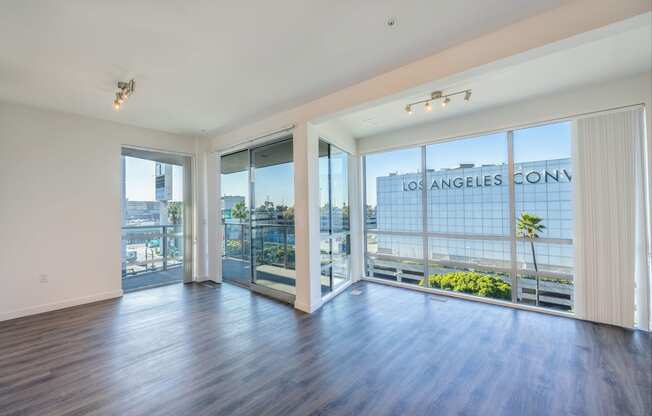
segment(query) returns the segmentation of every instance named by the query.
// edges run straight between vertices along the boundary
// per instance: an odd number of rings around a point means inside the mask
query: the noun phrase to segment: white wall
[[[121,144],[193,154],[196,148],[194,139],[87,118],[4,103],[0,104],[0,248],[0,320],[26,315],[121,295],[120,243],[121,237],[121,211],[120,207],[121,173],[120,164]],[[47,277],[47,283],[41,283],[42,276]]]

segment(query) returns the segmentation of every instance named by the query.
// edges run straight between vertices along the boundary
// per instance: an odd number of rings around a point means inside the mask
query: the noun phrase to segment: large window
[[[221,214],[224,227],[222,266],[223,277],[232,282],[265,290],[283,299],[288,297],[282,293],[293,295],[295,290],[295,239],[294,216],[294,187],[287,184],[292,184],[294,175],[293,154],[293,143],[291,138],[221,156]]]
[[[320,190],[320,241],[321,263],[321,288],[322,294],[328,294],[350,278],[350,232],[348,186],[348,154],[340,149],[320,139],[319,146]]]
[[[422,180],[421,169],[421,149],[413,148],[365,156],[365,218],[367,246],[366,259],[367,274],[374,277],[393,280],[417,285],[424,275],[423,259],[424,247],[422,239],[414,236],[423,230]]]
[[[365,208],[367,245],[366,270],[368,276],[444,290],[568,311],[573,309],[573,262],[570,142],[570,123],[557,123],[537,127],[436,143],[418,147],[365,156]]]

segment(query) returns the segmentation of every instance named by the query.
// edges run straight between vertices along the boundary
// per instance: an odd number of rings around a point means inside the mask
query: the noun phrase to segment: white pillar
[[[217,283],[222,282],[220,269],[221,263],[221,247],[219,243],[221,241],[222,229],[220,217],[220,185],[219,176],[220,168],[218,155],[204,147],[200,141],[197,151],[197,170],[196,201],[197,205],[196,214],[196,233],[197,281],[211,280]]]
[[[295,308],[310,313],[321,307],[320,260],[319,187],[319,169],[318,148],[319,138],[315,129],[308,123],[302,122],[297,125],[294,131],[293,142],[295,201],[295,238],[296,274],[296,287]]]
[[[364,204],[363,193],[364,189],[362,169],[362,158],[356,155],[349,156],[349,190],[350,212],[351,252],[351,280],[354,282],[361,280],[366,273],[364,262],[364,244],[365,240],[364,229]]]

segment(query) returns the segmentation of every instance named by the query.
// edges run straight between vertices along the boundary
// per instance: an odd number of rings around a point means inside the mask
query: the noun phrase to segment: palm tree
[[[529,241],[530,244],[535,272],[538,272],[538,268],[535,251],[534,242],[535,239],[539,238],[539,233],[543,231],[546,227],[542,223],[542,218],[524,211],[517,221],[517,228],[519,236]],[[537,274],[536,279],[536,304],[538,307],[539,299],[539,278]]]
[[[236,203],[233,207],[231,211],[231,214],[232,218],[238,219],[243,221],[246,220],[248,215],[247,210],[243,201],[241,201]]]

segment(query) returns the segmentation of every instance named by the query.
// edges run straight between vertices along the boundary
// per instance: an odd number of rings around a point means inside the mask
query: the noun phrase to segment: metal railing
[[[122,227],[122,277],[126,278],[156,271],[162,271],[183,266],[183,246],[184,236],[182,223],[172,225],[156,225],[128,226]]]
[[[268,264],[282,267],[288,269],[294,269],[295,263],[294,224],[257,224],[251,225],[247,223],[227,223],[223,223],[224,229],[223,252],[225,257],[248,261],[251,257],[251,249],[253,249],[256,265]]]
[[[568,310],[573,309],[574,293],[573,274],[523,269],[518,269],[517,298],[519,302]],[[378,277],[411,284],[423,284],[425,269],[422,259],[404,258],[388,255],[367,253],[366,263],[367,275],[371,277]],[[470,262],[430,260],[429,264],[430,276],[446,272],[467,271],[473,271],[490,275],[500,279],[514,287],[508,268],[496,267]]]

